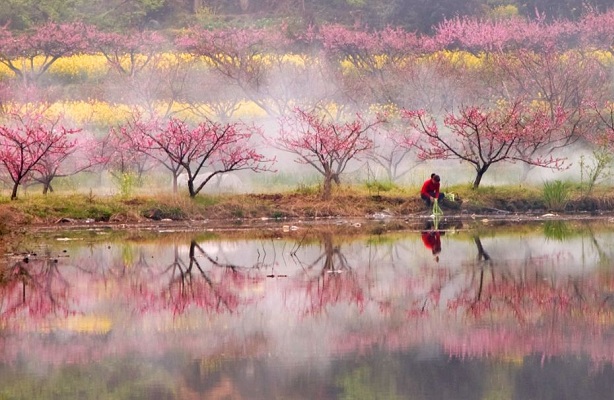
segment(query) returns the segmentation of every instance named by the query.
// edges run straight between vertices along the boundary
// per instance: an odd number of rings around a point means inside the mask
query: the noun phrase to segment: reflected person
[[[439,230],[430,230],[426,231],[422,231],[421,235],[424,246],[431,251],[437,263],[439,260],[439,254],[442,248],[441,243],[441,236],[444,235],[444,232]]]

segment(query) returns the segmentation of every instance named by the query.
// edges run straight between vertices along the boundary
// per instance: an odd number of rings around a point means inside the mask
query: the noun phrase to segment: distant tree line
[[[209,29],[200,25],[177,31],[138,30],[111,32],[83,23],[43,24],[19,33],[0,26],[0,101],[1,109],[0,152],[0,179],[12,186],[11,198],[16,198],[18,187],[32,180],[44,184],[44,191],[52,191],[51,180],[103,165],[119,182],[161,167],[172,174],[175,191],[180,174],[187,174],[187,186],[192,197],[217,176],[237,170],[272,171],[273,158],[259,151],[266,148],[291,153],[297,163],[308,165],[322,175],[323,198],[330,198],[332,183],[339,184],[348,163],[367,159],[383,168],[391,182],[400,178],[414,161],[433,160],[459,161],[475,169],[474,188],[478,188],[485,173],[495,164],[522,164],[527,175],[534,166],[557,170],[569,167],[563,149],[576,144],[605,155],[614,154],[614,104],[612,97],[614,10],[604,13],[588,13],[577,21],[515,18],[488,20],[476,18],[451,18],[439,24],[431,36],[396,28],[362,30],[334,23],[299,32],[277,27],[227,28]],[[92,119],[96,104],[103,102],[114,104],[114,114],[120,114],[120,104],[130,109],[123,120],[105,121],[103,127],[86,119],[72,121],[48,112],[56,102],[88,99]],[[64,61],[73,61],[80,72],[60,79],[53,67]],[[99,56],[106,69],[104,74],[90,77],[87,56]]]
[[[34,180],[44,185],[43,192],[52,191],[51,181],[102,165],[119,183],[140,177],[154,167],[172,174],[174,190],[181,175],[186,174],[189,193],[193,197],[214,178],[233,171],[271,172],[274,159],[259,151],[266,148],[285,151],[323,176],[323,198],[330,199],[332,183],[339,184],[348,163],[366,159],[382,168],[391,182],[395,181],[420,160],[450,160],[470,165],[475,171],[473,186],[478,188],[485,173],[498,163],[523,164],[523,180],[534,166],[560,170],[568,167],[564,148],[575,144],[608,156],[614,154],[614,104],[612,97],[614,54],[614,10],[604,13],[588,13],[577,21],[512,18],[490,20],[479,18],[453,18],[442,21],[430,36],[397,28],[361,29],[340,24],[322,24],[316,29],[294,30],[289,26],[210,29],[202,25],[179,30],[134,29],[116,33],[86,23],[42,24],[20,32],[0,25],[0,180],[11,186],[14,200],[19,187]],[[63,112],[51,113],[54,104],[81,99],[90,103],[88,116],[78,120]],[[99,103],[113,104],[116,118],[124,105],[128,110],[122,119],[93,120]],[[103,74],[88,75],[95,65],[87,56],[98,57],[105,65]],[[57,68],[63,61],[66,72],[72,62],[74,72],[63,76]]]
[[[614,7],[612,0],[382,0],[170,0],[3,0],[0,4],[0,24],[14,30],[21,30],[48,22],[60,23],[79,21],[112,30],[164,28],[178,28],[196,24],[204,26],[217,27],[234,24],[245,25],[274,23],[280,19],[291,20],[304,25],[318,25],[332,22],[366,28],[380,29],[389,26],[394,26],[420,33],[431,33],[440,22],[458,16],[468,16],[488,19],[509,16],[518,16],[530,18],[540,18],[550,21],[565,19],[577,20],[587,12],[604,12]]]

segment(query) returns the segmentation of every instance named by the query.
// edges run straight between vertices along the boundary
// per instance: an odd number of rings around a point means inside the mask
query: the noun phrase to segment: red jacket
[[[439,198],[440,183],[438,182],[433,181],[432,179],[427,179],[424,183],[421,190],[421,194],[435,198]]]
[[[432,251],[433,254],[437,254],[441,252],[441,233],[438,231],[429,231],[421,233],[423,234],[421,235],[424,246],[428,249]]]

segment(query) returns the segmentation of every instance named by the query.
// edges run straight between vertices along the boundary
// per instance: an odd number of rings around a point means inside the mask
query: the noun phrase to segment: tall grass
[[[571,192],[571,186],[568,182],[564,182],[560,180],[556,180],[551,182],[544,182],[543,189],[543,198],[545,206],[552,211],[563,211],[565,208],[569,200]]]

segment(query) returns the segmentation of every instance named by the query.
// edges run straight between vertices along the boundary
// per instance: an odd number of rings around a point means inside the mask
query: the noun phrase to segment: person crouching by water
[[[440,201],[444,198],[444,194],[440,192],[440,176],[433,173],[430,178],[425,181],[421,189],[420,196],[424,201],[427,207],[432,207],[432,199],[437,199]]]

